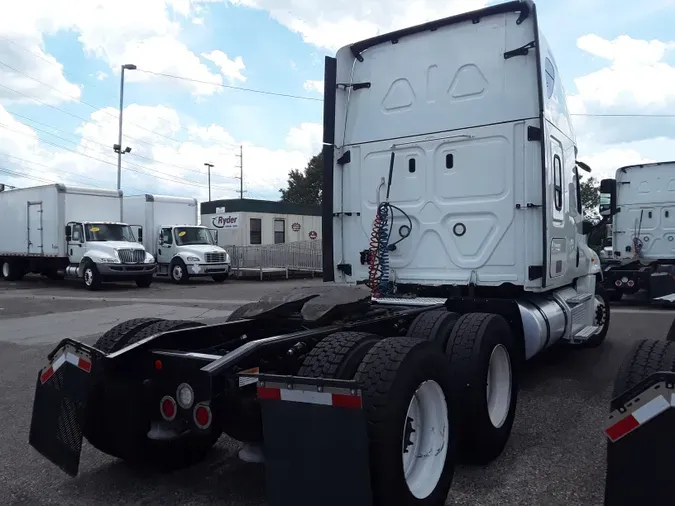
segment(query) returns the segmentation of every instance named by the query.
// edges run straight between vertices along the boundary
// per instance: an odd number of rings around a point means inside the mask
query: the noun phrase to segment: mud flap
[[[36,386],[29,437],[29,444],[45,457],[68,474],[74,476],[78,474],[83,434],[82,429],[85,413],[86,403],[93,380],[97,359],[103,355],[95,349],[72,340],[64,340],[50,355],[50,361],[46,367],[39,372]]]
[[[653,273],[650,277],[650,284],[649,295],[651,299],[666,304],[670,304],[675,303],[675,278],[670,270],[664,270],[664,271]]]
[[[660,372],[650,376],[634,387],[612,401],[610,417],[605,431],[608,438],[607,447],[607,469],[605,495],[605,506],[618,506],[640,504],[647,504],[654,506],[675,504],[675,489],[672,484],[675,468],[675,372]]]
[[[370,480],[369,445],[366,427],[366,418],[362,406],[361,392],[356,382],[350,381],[259,374],[257,388],[262,412],[268,505],[273,506],[345,506],[372,506],[372,496]]]

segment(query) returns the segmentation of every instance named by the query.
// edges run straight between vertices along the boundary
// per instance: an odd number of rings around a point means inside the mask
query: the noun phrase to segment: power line
[[[117,119],[119,118],[119,114],[114,114],[104,108],[95,106],[62,91],[57,88],[46,83],[34,77],[3,62],[0,63],[4,66],[59,93],[78,103],[85,105],[96,111],[100,110],[111,117]],[[178,143],[184,142],[169,136],[165,135],[127,120],[127,123],[150,133]],[[221,142],[209,137],[208,139],[225,147],[236,147],[235,144]],[[22,47],[26,51],[38,58],[48,63],[54,64],[27,49]],[[139,142],[149,144],[146,142],[124,134],[123,137]],[[166,123],[169,124],[169,119],[157,118]],[[179,126],[180,129],[190,133],[185,127]],[[15,90],[7,88],[16,93],[20,93]],[[20,47],[16,42],[9,41]],[[8,41],[7,37],[0,35]],[[26,95],[27,98],[32,98]],[[74,74],[66,73],[70,75]]]
[[[675,118],[675,114],[611,114],[593,114],[575,113],[571,113],[570,116],[593,117],[604,118],[618,118],[622,117],[629,118],[641,118],[639,117],[648,118]]]
[[[138,68],[137,71],[160,76],[186,81],[210,85],[227,89],[237,90],[266,95],[276,96],[295,99],[311,101],[317,101],[324,102],[321,98],[296,95],[249,88],[235,86],[199,80],[191,78],[146,70]]]
[[[126,166],[122,166],[126,170],[144,175],[153,177],[177,184],[185,184],[196,187],[204,187],[204,185],[191,180],[169,175],[146,167],[126,162]],[[74,153],[81,156],[112,166],[117,167],[117,164],[98,158],[89,155],[47,140],[42,139],[38,139],[39,141]],[[6,125],[0,123],[0,127],[2,127],[20,134],[29,135],[12,129]],[[134,170],[129,166],[137,167],[142,170]],[[233,191],[231,188],[222,187],[222,189]],[[85,149],[93,149],[83,146],[81,146]],[[102,154],[104,153],[96,152],[98,154]]]
[[[165,162],[141,155],[132,152],[128,154],[160,165],[168,166],[197,173],[201,175],[203,174],[201,172],[193,168],[175,165],[167,162]],[[77,137],[77,134],[72,134],[66,131],[19,114],[12,113],[13,116],[19,117],[65,134]],[[76,144],[79,144],[75,141],[66,139],[46,130],[18,121],[17,122],[33,129],[53,136],[59,139]],[[82,136],[81,135],[79,138],[86,141],[91,142],[107,149],[109,148],[109,146],[93,139]],[[226,179],[236,179],[233,177],[217,174],[216,176]],[[108,155],[109,153],[100,152],[101,155]]]

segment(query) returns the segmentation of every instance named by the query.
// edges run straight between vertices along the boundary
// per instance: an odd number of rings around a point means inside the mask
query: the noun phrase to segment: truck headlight
[[[199,262],[201,261],[199,257],[192,256],[188,256],[187,259],[187,261],[192,262]]]
[[[146,263],[154,263],[155,259],[154,260],[154,256],[147,252],[146,251],[145,262]]]

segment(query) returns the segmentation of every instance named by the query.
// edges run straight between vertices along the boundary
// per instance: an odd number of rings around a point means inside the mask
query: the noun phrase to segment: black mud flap
[[[634,387],[612,401],[611,412],[605,431],[608,438],[607,449],[607,468],[605,498],[605,506],[619,506],[639,504],[654,506],[672,506],[675,502],[675,488],[673,484],[675,476],[675,408],[675,372],[660,372],[650,376]]]
[[[102,354],[95,349],[69,339],[61,342],[50,355],[49,364],[38,373],[29,437],[29,444],[45,457],[71,476],[78,475],[83,434],[82,430],[87,399],[97,368],[97,363]]]
[[[675,303],[675,277],[670,270],[665,270],[651,274],[650,279],[649,295],[652,300],[666,304],[671,304]]]
[[[258,378],[258,394],[262,412],[268,506],[372,506],[372,495],[370,478],[369,445],[360,389],[355,381],[349,381],[260,374]]]

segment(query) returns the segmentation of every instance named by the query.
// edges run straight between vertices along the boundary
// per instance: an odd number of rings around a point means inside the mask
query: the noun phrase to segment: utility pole
[[[240,189],[239,191],[240,195],[240,199],[243,199],[243,192],[244,194],[243,185],[243,145],[240,145],[240,153],[237,155],[235,155],[239,160],[240,177],[234,177],[240,180]]]
[[[210,203],[211,199],[211,169],[214,165],[210,163],[204,163],[205,166],[207,166],[208,174],[208,200]]]

